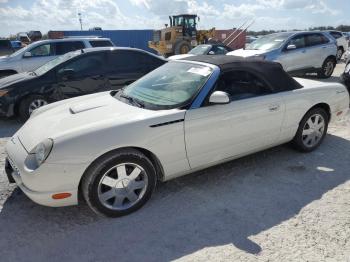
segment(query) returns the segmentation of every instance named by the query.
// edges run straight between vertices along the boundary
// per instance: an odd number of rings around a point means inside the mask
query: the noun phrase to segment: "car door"
[[[50,61],[56,57],[53,47],[52,43],[45,43],[47,44],[42,44],[32,48],[24,53],[21,62],[22,71],[32,71],[44,64]]]
[[[110,87],[110,89],[116,90],[121,88],[135,81],[144,75],[165,63],[165,61],[157,58],[153,56],[139,51],[127,50],[118,50],[113,52],[108,55],[108,69],[107,73]]]
[[[283,119],[285,106],[282,97],[279,93],[273,93],[266,83],[254,74],[243,70],[239,70],[226,73],[220,78],[214,90],[225,91],[231,96],[231,103],[220,105],[211,105],[207,102],[200,108],[187,110],[185,117],[185,137],[187,153],[191,168],[195,168],[207,166],[230,158],[239,156],[265,148],[278,143]]]
[[[281,63],[285,71],[293,71],[303,69],[310,67],[311,64],[309,60],[311,58],[309,53],[307,52],[305,36],[304,34],[300,34],[295,36],[291,39],[284,45],[280,56],[277,60],[277,61]]]
[[[93,52],[81,55],[74,59],[66,63],[60,67],[56,70],[57,86],[58,91],[62,98],[69,98],[82,95],[99,92],[105,91],[109,90],[108,83],[106,75],[106,69],[105,65],[106,57],[106,52]]]
[[[305,35],[307,51],[310,63],[310,67],[315,68],[321,68],[325,60],[328,56],[330,52],[331,51],[328,50],[333,48],[332,46],[327,44],[330,41],[323,34],[317,33],[310,33]]]

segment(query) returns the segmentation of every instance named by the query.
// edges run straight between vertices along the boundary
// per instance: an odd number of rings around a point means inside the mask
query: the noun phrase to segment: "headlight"
[[[3,90],[5,89],[1,90],[0,91],[0,97],[5,96],[8,92],[8,90]]]
[[[261,54],[260,55],[256,55],[253,57],[263,60],[267,59],[266,58],[266,56]]]
[[[46,160],[50,153],[52,149],[53,145],[53,140],[51,139],[46,139],[46,140],[38,144],[34,149],[33,153],[35,156],[35,157],[37,164],[38,167]]]

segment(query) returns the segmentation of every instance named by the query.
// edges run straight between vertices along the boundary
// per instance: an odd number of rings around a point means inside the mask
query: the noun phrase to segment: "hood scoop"
[[[91,105],[83,104],[79,104],[71,107],[69,109],[72,114],[76,114],[88,111],[99,108],[106,106],[106,104]]]

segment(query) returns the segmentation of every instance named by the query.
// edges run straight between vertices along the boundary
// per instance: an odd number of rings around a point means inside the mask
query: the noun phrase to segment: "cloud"
[[[203,16],[216,17],[220,16],[220,11],[216,9],[213,5],[211,5],[206,2],[201,3],[201,4],[194,0],[190,0],[192,1],[188,1],[188,12],[191,13],[198,14],[199,16]]]
[[[149,0],[130,0],[130,3],[135,6],[143,7],[147,7],[145,8],[150,9]]]
[[[100,26],[104,29],[110,29],[153,28],[160,23],[160,19],[154,19],[150,20],[145,17],[127,16],[123,14],[115,1],[111,0],[91,0],[87,1],[77,0],[36,0],[30,8],[26,9],[21,6],[11,7],[12,6],[0,7],[0,15],[3,28],[1,28],[1,34],[5,36],[21,32],[33,30],[40,30],[44,33],[50,30],[79,30],[80,26],[78,18],[78,12],[82,14],[84,30],[96,26]]]
[[[263,8],[271,8],[279,10],[309,10],[313,13],[315,14],[320,13],[326,14],[335,15],[339,13],[340,12],[331,8],[326,4],[324,0],[258,0],[255,2]]]
[[[326,3],[322,1],[313,1],[316,3],[313,3],[305,7],[306,10],[310,10],[312,14],[329,14],[333,16],[335,16],[339,14],[340,12],[337,10],[331,9]]]
[[[172,0],[168,1],[160,0],[128,0],[119,5],[117,0],[34,0],[31,7],[25,8],[20,5],[7,5],[8,0],[0,0],[5,5],[0,5],[1,28],[0,33],[4,36],[21,31],[38,30],[45,32],[49,30],[78,30],[80,27],[77,14],[81,11],[84,29],[100,26],[104,29],[133,29],[162,28],[167,21],[167,17],[172,14],[189,13],[198,14],[201,18],[199,28],[229,28],[236,27],[245,21],[256,18],[256,22],[253,28],[290,28],[289,23],[294,29],[295,20],[300,21],[296,24],[305,28],[318,22],[323,23],[322,14],[335,18],[327,20],[329,25],[336,17],[339,21],[341,12],[328,5],[326,0],[247,0],[241,4],[232,4],[234,0]],[[294,17],[279,17],[278,13],[285,14],[291,13]],[[120,6],[124,8],[122,12]],[[309,14],[314,16],[310,18]]]
[[[224,7],[223,12],[223,16],[228,19],[250,19],[256,16],[256,11],[261,10],[266,8],[265,6],[258,4],[249,4],[233,5],[225,4]]]
[[[186,13],[188,10],[189,4],[188,6],[188,1],[184,0],[173,0],[169,1],[159,0],[130,0],[130,2],[134,5],[142,7],[147,7],[148,11],[156,15],[163,16],[170,16],[168,15],[175,14]]]

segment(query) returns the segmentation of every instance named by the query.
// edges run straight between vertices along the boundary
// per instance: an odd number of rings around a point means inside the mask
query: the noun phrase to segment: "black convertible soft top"
[[[280,64],[276,62],[267,61],[255,58],[244,58],[235,56],[225,55],[202,55],[198,56],[191,56],[180,60],[186,60],[191,61],[202,62],[215,65],[220,68],[222,73],[224,73],[235,69],[253,71],[269,83],[271,87],[275,92],[286,91],[302,88],[302,86],[288,74],[285,72]]]

